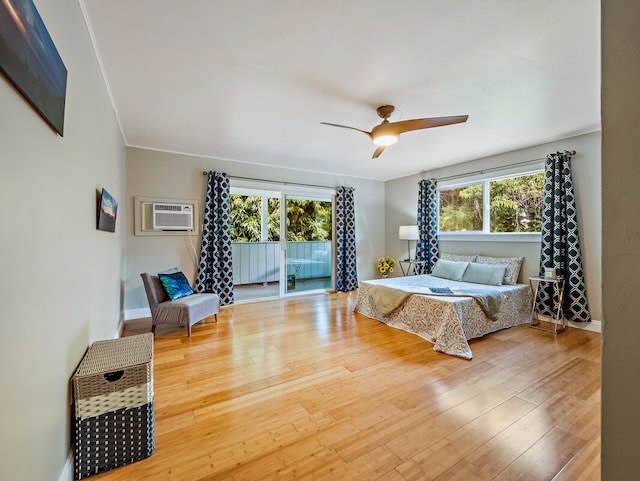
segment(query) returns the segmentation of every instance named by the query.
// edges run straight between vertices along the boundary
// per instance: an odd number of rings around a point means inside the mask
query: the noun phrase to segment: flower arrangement
[[[377,266],[380,273],[384,276],[388,275],[390,273],[394,272],[394,266],[396,261],[393,257],[389,256],[384,257],[380,257],[378,260]]]

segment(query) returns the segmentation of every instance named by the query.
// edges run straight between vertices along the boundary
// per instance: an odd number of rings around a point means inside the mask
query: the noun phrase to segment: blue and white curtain
[[[437,261],[439,256],[439,250],[437,234],[438,230],[438,204],[437,183],[436,179],[424,179],[419,182],[419,189],[417,213],[417,218],[419,234],[419,238],[416,245],[416,259],[427,262],[420,266],[418,270],[420,274],[430,274]]]
[[[230,217],[230,177],[225,173],[209,172],[208,177],[200,258],[194,291],[201,293],[210,292],[219,294],[221,306],[234,303],[233,284],[232,257]]]
[[[339,292],[345,292],[354,290],[358,288],[356,256],[355,215],[354,192],[354,188],[350,187],[338,187],[336,190],[336,282],[335,289]]]
[[[588,304],[581,257],[576,203],[571,173],[571,155],[567,152],[560,152],[546,156],[545,173],[542,220],[540,267],[540,276],[544,275],[545,268],[555,268],[557,275],[565,278],[562,306],[565,318],[570,321],[587,322],[591,320]],[[538,312],[552,317],[558,308],[553,283],[541,283],[536,301]]]

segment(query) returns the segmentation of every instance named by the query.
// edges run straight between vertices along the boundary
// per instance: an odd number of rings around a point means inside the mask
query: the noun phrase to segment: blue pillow
[[[433,269],[431,273],[432,276],[451,280],[461,281],[469,262],[464,262],[450,261],[443,259],[439,259]]]
[[[194,293],[188,281],[182,272],[176,272],[167,274],[159,273],[158,275],[159,279],[165,290],[171,301],[188,296]]]
[[[487,285],[494,285],[498,286],[503,284],[503,280],[507,266],[506,264],[499,265],[493,264],[482,264],[470,262],[461,280],[465,282],[484,284]]]

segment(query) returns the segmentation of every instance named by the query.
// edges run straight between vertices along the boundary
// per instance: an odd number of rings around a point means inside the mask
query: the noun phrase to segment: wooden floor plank
[[[550,432],[566,415],[574,410],[582,402],[577,398],[562,391],[554,394],[545,401],[499,433],[470,454],[437,479],[441,480],[458,479],[459,474],[477,470],[477,479],[493,479],[534,446]],[[556,453],[548,453],[552,458]]]
[[[387,443],[390,449],[402,459],[406,460],[416,455],[425,448],[438,442],[451,433],[499,405],[514,395],[511,390],[498,386],[492,389],[485,391],[458,405],[426,421],[405,430],[401,435]]]
[[[156,449],[151,457],[95,476],[96,481],[165,481],[378,480],[393,481],[428,480],[548,479],[555,481],[598,481],[600,464],[600,334],[570,328],[556,337],[521,325],[471,342],[474,358],[472,362],[434,352],[431,344],[418,337],[352,312],[353,295],[324,294],[226,307],[220,310],[217,323],[210,319],[194,326],[190,339],[183,328],[159,327],[154,340],[154,370]],[[126,324],[125,336],[149,331],[149,321],[133,321]]]
[[[600,463],[599,463],[601,447],[600,432],[588,440],[584,447],[577,453],[575,457],[568,462],[564,468],[560,470],[558,474],[554,477],[552,481],[595,481],[600,480]]]
[[[585,441],[562,430],[554,427],[513,463],[496,477],[494,481],[550,481],[580,450],[584,446]]]
[[[437,443],[417,454],[396,470],[408,481],[416,481],[430,479],[434,479],[441,474],[446,471],[473,451],[530,411],[535,408],[533,404],[514,396],[463,426]]]

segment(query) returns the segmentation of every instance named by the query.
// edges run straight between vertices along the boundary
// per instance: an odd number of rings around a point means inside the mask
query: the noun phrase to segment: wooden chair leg
[[[187,326],[188,333],[188,337],[191,337],[191,326],[189,323]]]
[[[217,313],[214,314],[215,320],[216,324],[218,322]]]

